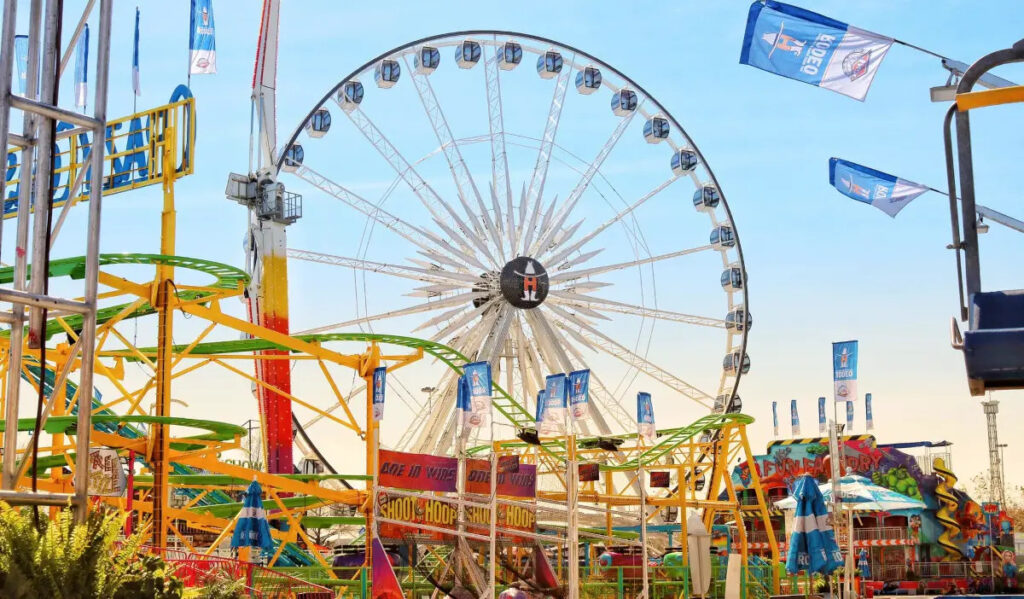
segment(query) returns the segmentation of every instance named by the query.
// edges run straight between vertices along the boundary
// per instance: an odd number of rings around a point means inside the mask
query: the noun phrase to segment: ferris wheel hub
[[[549,286],[548,273],[540,262],[530,257],[520,256],[508,262],[502,269],[500,276],[500,287],[503,297],[514,307],[521,309],[532,309],[541,305],[548,295]]]

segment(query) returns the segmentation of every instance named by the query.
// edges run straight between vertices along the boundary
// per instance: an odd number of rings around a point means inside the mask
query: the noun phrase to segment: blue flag
[[[535,419],[535,422],[539,425],[543,421],[546,398],[546,392],[543,388],[537,392]]]
[[[800,435],[800,427],[798,411],[797,404],[797,400],[793,399],[791,401],[791,432],[792,436],[797,437]]]
[[[87,104],[87,97],[88,87],[87,83],[88,63],[89,37],[89,26],[86,24],[78,41],[76,49],[75,86],[75,105],[80,108],[85,108]]]
[[[140,11],[137,6],[136,12],[133,49],[132,70],[132,82],[134,94],[141,97],[141,89],[139,63]]]
[[[568,377],[569,389],[569,400],[570,416],[575,420],[583,420],[589,417],[589,383],[590,371],[588,369],[571,372]]]
[[[642,436],[649,442],[653,442],[657,436],[652,399],[650,393],[643,392],[639,392],[637,396],[637,412],[638,432]]]
[[[384,413],[385,396],[386,388],[386,377],[387,367],[378,367],[373,372],[373,406],[372,404],[374,421],[379,421],[383,419]]]
[[[473,426],[482,426],[486,424],[490,416],[491,408],[492,384],[491,368],[489,362],[474,362],[463,367],[464,375],[468,384],[470,404],[474,417],[469,420]]]
[[[14,43],[15,60],[19,92],[22,96],[26,95],[27,91],[28,59],[28,36],[22,35],[16,35]]]
[[[829,183],[843,194],[855,200],[872,205],[894,218],[904,207],[917,197],[928,191],[929,187],[909,181],[845,160],[833,157],[829,162]]]
[[[866,426],[866,430],[873,430],[873,422],[872,399],[872,393],[865,393],[865,410]]]
[[[854,402],[850,401],[851,402],[846,402],[846,434],[852,433],[854,420]]]
[[[818,411],[819,433],[823,434],[827,432],[825,405],[827,399],[824,397],[818,397]]]
[[[548,435],[564,433],[564,425],[567,407],[568,393],[567,377],[564,373],[546,376],[544,396],[544,405],[541,424],[541,433]]]
[[[861,101],[865,98],[872,81],[893,40],[801,8],[769,0],[763,3],[758,0],[751,4],[739,62],[779,75],[831,90]]]
[[[837,342],[833,343],[834,381],[834,389],[835,401],[855,401],[857,397],[857,377],[858,341]]]
[[[772,413],[774,434],[775,438],[779,436],[779,426],[777,410],[777,401],[772,401]]]
[[[191,0],[190,27],[190,67],[189,74],[212,74],[216,73],[215,29],[212,0]]]

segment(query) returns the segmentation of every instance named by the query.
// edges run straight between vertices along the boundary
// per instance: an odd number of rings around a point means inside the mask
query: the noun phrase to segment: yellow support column
[[[153,303],[158,315],[158,343],[156,365],[156,416],[170,416],[173,318],[174,302],[173,280],[174,270],[172,266],[162,265],[157,267]],[[153,490],[153,513],[152,546],[164,547],[166,543],[168,494],[168,467],[169,441],[168,426],[162,422],[151,426],[153,439],[152,466],[154,475]],[[165,130],[162,161],[163,189],[164,201],[161,216],[161,237],[160,252],[164,255],[175,255],[176,216],[174,190],[175,160],[175,132],[172,126]]]

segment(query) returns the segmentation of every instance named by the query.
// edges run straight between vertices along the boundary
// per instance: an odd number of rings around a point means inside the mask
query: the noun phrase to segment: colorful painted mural
[[[918,516],[907,517],[908,535],[916,540],[914,561],[927,561],[973,559],[980,548],[996,546],[1012,546],[1013,522],[998,506],[988,505],[986,510],[964,492],[953,487],[956,480],[944,466],[930,468],[933,472],[926,474],[914,456],[901,450],[915,444],[879,445],[871,434],[843,438],[842,472],[863,475],[876,484],[925,502],[927,508]],[[771,442],[765,455],[755,456],[754,461],[763,487],[771,500],[785,498],[797,477],[809,474],[821,482],[830,479],[831,463],[827,438],[810,438]],[[744,488],[751,482],[750,465],[744,462],[733,469],[734,484]]]

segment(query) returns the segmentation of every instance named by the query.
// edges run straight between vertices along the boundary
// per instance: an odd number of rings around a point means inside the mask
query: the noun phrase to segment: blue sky
[[[447,31],[494,28],[537,34],[583,49],[631,76],[669,109],[698,144],[724,188],[741,238],[750,279],[751,309],[755,322],[748,347],[753,366],[741,389],[746,411],[759,419],[752,436],[756,447],[770,439],[771,401],[779,401],[783,431],[787,430],[789,399],[799,399],[805,432],[815,428],[815,397],[831,394],[830,342],[853,338],[861,340],[861,390],[874,392],[876,432],[882,442],[925,439],[954,441],[954,468],[964,480],[987,466],[982,408],[968,395],[961,357],[949,347],[949,319],[956,311],[956,291],[945,198],[927,193],[895,219],[843,197],[827,185],[827,160],[833,154],[939,188],[946,187],[940,128],[945,106],[928,101],[928,87],[944,84],[946,73],[932,57],[898,46],[890,51],[864,103],[737,64],[748,2],[688,2],[684,2],[358,3],[313,1],[283,3],[278,85],[278,129],[282,136],[343,76],[375,55],[418,38]],[[200,118],[197,174],[178,183],[178,252],[242,265],[243,211],[222,196],[227,172],[247,170],[250,88],[260,3],[254,0],[222,0],[215,5],[219,74],[192,78]],[[1019,5],[1010,1],[917,3],[876,1],[853,3],[805,0],[801,6],[968,62],[1019,39],[1024,21]],[[1023,148],[1019,106],[987,110],[973,120],[980,203],[1021,217],[1020,191],[1012,184]],[[186,77],[188,2],[142,2],[142,107],[161,105]],[[111,198],[104,206],[104,251],[156,251],[160,200],[156,188]],[[988,288],[1020,288],[1022,236],[995,226],[983,240],[983,284]],[[117,116],[131,112],[130,63],[134,4],[116,4],[109,115]],[[329,298],[349,298],[344,283],[321,280],[325,271],[295,268],[292,283],[293,320],[331,322],[318,312]],[[1024,414],[1023,393],[1003,393],[1001,427],[1011,483],[1024,483],[1015,466],[1024,449],[1012,434]],[[307,199],[307,218],[289,231],[293,245],[341,248],[351,241],[316,219],[316,205]],[[203,405],[204,414],[238,421],[238,412],[252,407],[247,396],[225,405]],[[655,408],[663,424],[682,424],[693,416],[655,398]],[[658,361],[666,365],[685,358],[685,351],[662,347]],[[80,252],[71,233],[58,246],[67,256]],[[1024,68],[1007,68],[1000,75],[1024,82]],[[862,410],[858,404],[858,431],[862,430]]]

